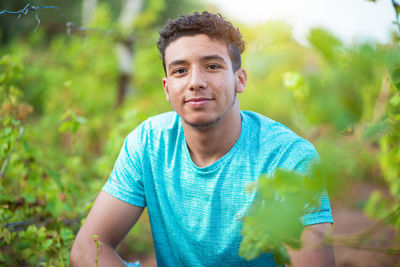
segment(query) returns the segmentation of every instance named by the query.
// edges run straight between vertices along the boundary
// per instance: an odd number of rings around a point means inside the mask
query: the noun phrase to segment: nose
[[[192,90],[200,90],[206,88],[207,84],[204,74],[201,69],[197,66],[193,66],[190,73],[192,75],[189,75],[190,79],[189,89]]]

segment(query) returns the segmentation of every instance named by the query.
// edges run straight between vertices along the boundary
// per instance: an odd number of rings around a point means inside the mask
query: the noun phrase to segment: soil
[[[336,200],[333,201],[332,208],[334,220],[334,238],[340,238],[364,232],[371,227],[378,224],[378,222],[370,219],[362,212],[361,208],[371,193],[375,190],[379,190],[385,195],[389,194],[387,189],[381,186],[378,186],[372,183],[364,183],[356,183],[348,187],[347,192]],[[369,250],[353,248],[339,245],[335,245],[335,251],[336,265],[344,267],[362,266],[363,267],[376,267],[395,266],[400,263],[400,255],[388,255],[382,252],[377,252],[377,249]],[[394,239],[395,231],[388,227],[380,227],[373,233],[367,246],[381,249],[395,247]],[[397,244],[397,249],[399,248],[399,244]]]
[[[362,207],[372,191],[379,190],[386,194],[388,194],[386,189],[371,183],[364,183],[355,183],[348,187],[347,191],[340,196],[331,197],[332,210],[334,219],[334,239],[338,239],[363,232],[372,226],[378,223],[370,219],[365,216],[362,211]],[[390,255],[374,250],[369,250],[349,247],[338,244],[339,242],[335,246],[335,250],[336,266],[341,267],[378,267],[395,266],[400,263],[400,255]],[[395,234],[394,230],[387,227],[381,227],[371,236],[368,245],[371,247],[385,248],[394,247],[394,238]],[[155,258],[153,254],[144,254],[142,255],[132,255],[126,258],[131,261],[140,260],[142,267],[157,267]]]

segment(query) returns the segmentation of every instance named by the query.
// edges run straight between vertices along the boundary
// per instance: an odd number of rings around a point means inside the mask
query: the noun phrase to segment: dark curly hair
[[[227,44],[229,55],[232,62],[232,67],[234,72],[241,67],[241,54],[245,48],[245,43],[239,30],[232,25],[232,23],[226,20],[219,14],[215,14],[205,11],[201,13],[195,12],[189,15],[183,15],[173,20],[169,20],[167,24],[159,33],[160,36],[157,45],[162,58],[164,71],[166,74],[165,57],[165,50],[170,43],[184,36],[193,36],[199,34],[205,34],[212,39],[222,41]]]

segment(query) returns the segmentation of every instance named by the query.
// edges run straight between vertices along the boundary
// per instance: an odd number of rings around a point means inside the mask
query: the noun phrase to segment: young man
[[[255,181],[263,174],[271,175],[277,167],[305,173],[309,163],[319,156],[312,145],[282,125],[254,112],[240,111],[237,94],[244,91],[247,78],[246,72],[241,66],[240,54],[245,48],[240,32],[220,16],[204,12],[181,17],[171,21],[161,30],[158,44],[166,76],[162,81],[165,93],[174,110],[148,119],[127,136],[109,180],[103,188],[77,236],[71,252],[71,266],[95,266],[96,249],[91,235],[96,234],[103,244],[99,254],[99,266],[126,266],[114,250],[137,220],[147,205],[158,266],[275,266],[271,254],[263,254],[253,261],[246,261],[238,255],[242,222],[237,219],[245,215],[256,195],[246,193],[245,186]],[[328,196],[321,199],[322,206],[314,212],[305,216],[304,248],[291,256],[295,266],[335,266],[332,246],[321,246],[322,237],[312,233],[327,231],[332,221]]]

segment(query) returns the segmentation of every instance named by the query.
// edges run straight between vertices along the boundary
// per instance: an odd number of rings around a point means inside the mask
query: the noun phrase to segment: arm
[[[70,262],[72,267],[85,266],[96,266],[96,246],[92,235],[98,235],[98,239],[104,244],[99,248],[98,259],[99,266],[126,266],[116,252],[115,249],[139,218],[144,208],[132,205],[115,198],[102,190],[96,200],[84,223],[78,233],[73,245],[70,256]]]
[[[306,226],[304,231],[302,235],[302,239],[303,245],[301,249],[297,251],[293,250],[289,250],[290,257],[292,262],[291,266],[296,267],[310,266],[317,267],[331,267],[335,266],[335,259],[333,245],[331,244],[326,244],[324,241],[324,235],[330,236],[332,232],[332,228],[330,223],[320,223],[322,224],[317,224]]]

